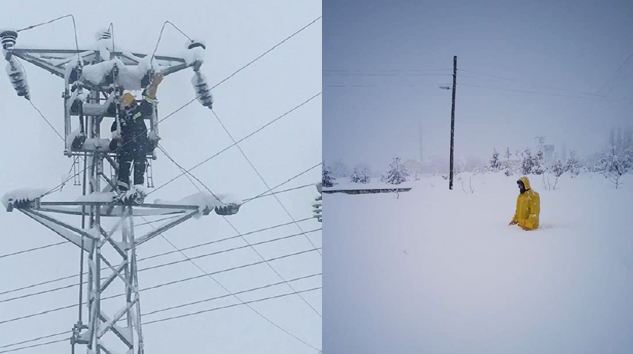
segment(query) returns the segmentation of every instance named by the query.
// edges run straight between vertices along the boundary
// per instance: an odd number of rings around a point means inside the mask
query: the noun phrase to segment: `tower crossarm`
[[[96,50],[49,49],[42,49],[13,47],[7,50],[7,52],[55,75],[61,78],[65,78],[68,65],[74,65],[78,55],[83,65],[88,65],[99,62]],[[162,56],[158,55],[153,58],[158,65],[157,71],[166,76],[187,68],[195,64],[187,64],[184,58],[171,56]],[[145,58],[148,54],[115,51],[111,53],[112,58],[118,59],[126,65],[134,66],[139,64],[141,59]]]

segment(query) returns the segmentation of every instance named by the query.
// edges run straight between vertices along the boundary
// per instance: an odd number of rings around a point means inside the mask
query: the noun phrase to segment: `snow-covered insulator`
[[[240,205],[238,204],[237,204],[232,203],[221,206],[216,206],[215,208],[216,214],[223,216],[233,215],[237,213],[240,209]]]
[[[192,40],[187,43],[187,49],[183,56],[185,60],[187,66],[193,66],[194,71],[198,71],[204,62],[205,52],[206,46],[203,41],[196,41]]]
[[[14,31],[10,30],[5,30],[7,31],[3,31],[0,35],[2,46],[5,50],[12,47],[16,44],[17,36],[18,38],[18,33]]]
[[[10,57],[6,67],[6,71],[9,77],[11,83],[19,96],[24,97],[28,100],[30,100],[29,89],[28,82],[27,84],[26,74],[23,68],[17,61],[14,57]]]
[[[109,28],[107,29],[100,30],[95,33],[95,38],[97,41],[100,40],[107,40],[111,39],[111,33]]]
[[[213,102],[213,98],[208,84],[206,79],[203,74],[198,71],[196,71],[192,79],[192,84],[196,92],[197,97],[199,101],[202,105],[211,109]]]
[[[320,222],[322,222],[322,196],[318,196],[312,204],[313,208],[314,218],[315,218]]]
[[[187,47],[188,49],[192,49],[197,47],[201,47],[206,50],[206,45],[204,41],[195,40],[191,40],[188,44]]]

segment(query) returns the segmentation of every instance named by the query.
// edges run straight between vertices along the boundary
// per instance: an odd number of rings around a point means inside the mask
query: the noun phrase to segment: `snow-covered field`
[[[515,181],[520,177],[497,174],[474,175],[471,194],[469,175],[461,176],[465,188],[458,179],[452,192],[448,190],[448,182],[440,177],[425,177],[412,183],[414,189],[409,193],[358,195],[333,194],[324,196],[324,228],[327,253],[325,287],[328,300],[324,317],[324,352],[341,353],[610,353],[633,353],[633,233],[631,229],[633,213],[633,175],[623,176],[624,184],[617,189],[601,175],[561,176],[557,190],[545,190],[541,176],[529,176],[533,187],[541,196],[541,225],[538,230],[527,232],[508,224],[513,215],[518,191]]]

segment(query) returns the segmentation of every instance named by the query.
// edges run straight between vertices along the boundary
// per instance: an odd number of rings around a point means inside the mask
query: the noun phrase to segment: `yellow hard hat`
[[[121,98],[124,105],[125,106],[129,106],[134,100],[135,102],[135,98],[132,94],[128,93],[125,93]]]

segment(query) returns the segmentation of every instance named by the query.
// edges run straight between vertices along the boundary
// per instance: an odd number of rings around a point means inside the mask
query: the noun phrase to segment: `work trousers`
[[[123,144],[117,157],[118,165],[119,163],[118,179],[117,183],[119,190],[129,190],[130,176],[130,171],[133,164],[134,169],[134,185],[144,185],[144,176],[146,167],[147,139],[140,139],[136,138],[128,143]]]

